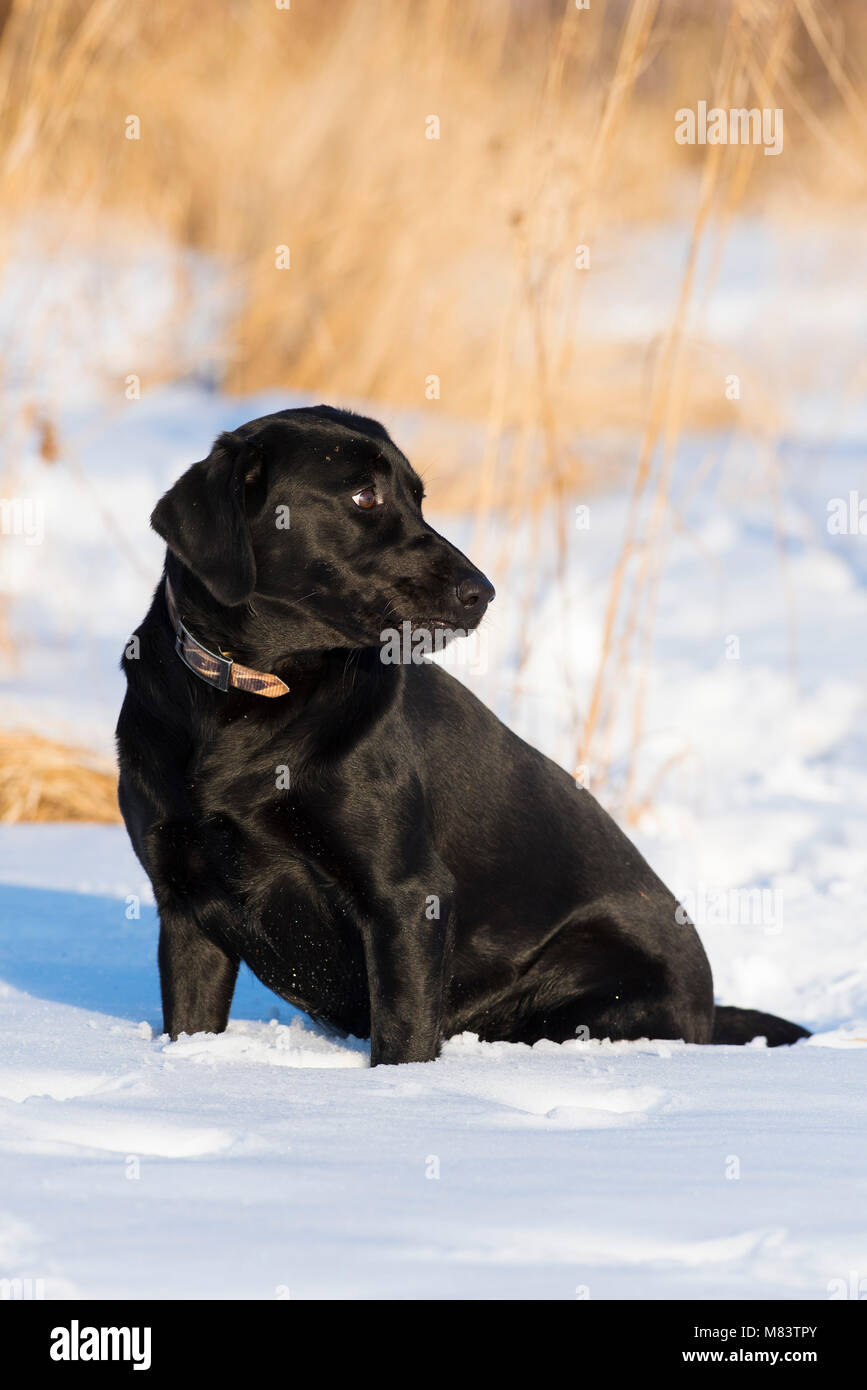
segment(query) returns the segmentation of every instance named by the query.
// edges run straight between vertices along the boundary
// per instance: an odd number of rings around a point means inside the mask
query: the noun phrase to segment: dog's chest
[[[279,916],[279,902],[291,902],[322,920],[337,918],[341,936],[347,919],[358,920],[363,905],[356,901],[357,846],[347,825],[346,804],[358,800],[358,789],[351,777],[338,776],[333,770],[303,762],[298,749],[288,740],[275,738],[263,746],[245,749],[242,741],[212,752],[202,769],[200,785],[203,811],[225,828],[223,863],[231,872],[234,888],[247,904],[268,904],[267,917]]]
[[[246,962],[265,983],[292,1003],[353,1033],[366,1027],[367,992],[358,905],[342,871],[339,855],[332,832],[297,795],[269,800],[239,834],[237,860],[240,870],[238,889],[243,905]]]

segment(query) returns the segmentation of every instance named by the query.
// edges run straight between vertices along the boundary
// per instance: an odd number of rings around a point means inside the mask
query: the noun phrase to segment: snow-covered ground
[[[119,829],[39,826],[3,829],[4,905],[0,960],[3,981],[0,1020],[0,1258],[3,1276],[44,1280],[45,1297],[468,1298],[827,1297],[856,1271],[867,1275],[865,1027],[830,1031],[792,1050],[697,1048],[670,1043],[509,1046],[455,1038],[436,1064],[368,1070],[365,1046],[331,1042],[244,973],[228,1034],[169,1043],[159,1037],[155,912],[145,903],[137,920],[125,898],[141,877]]]
[[[841,1288],[867,1291],[867,950],[867,735],[864,721],[867,612],[867,534],[829,527],[829,506],[867,493],[864,411],[842,382],[838,400],[820,372],[791,431],[766,444],[735,436],[683,440],[677,457],[635,795],[648,804],[630,833],[692,912],[711,956],[719,1001],[780,1011],[818,1031],[795,1049],[698,1049],[670,1043],[507,1046],[453,1038],[436,1064],[368,1070],[365,1044],[335,1044],[245,973],[239,985],[228,1035],[168,1043],[160,1037],[155,914],[148,886],[120,827],[0,825],[0,1278],[43,1279],[46,1296],[293,1297],[824,1297]],[[27,725],[108,750],[123,687],[116,662],[158,579],[162,547],[146,526],[155,498],[224,428],[296,401],[284,394],[234,402],[197,380],[124,399],[125,364],[111,390],[72,382],[68,343],[57,369],[66,374],[57,421],[65,452],[55,464],[42,462],[25,427],[9,444],[3,487],[29,506],[18,532],[4,534],[1,577],[18,654],[0,682],[0,726]],[[571,498],[566,573],[558,579],[550,514],[532,556],[529,526],[480,538],[467,518],[438,516],[433,478],[431,518],[487,570],[499,590],[478,651],[452,657],[454,670],[521,733],[574,771],[577,729],[592,688],[611,566],[622,534],[628,498],[617,486]],[[748,332],[763,288],[747,238],[708,315],[721,343]],[[605,744],[612,777],[602,786],[592,755],[585,776],[604,801],[616,797],[630,748],[634,672]],[[816,267],[790,314],[803,338],[790,351],[824,355],[816,333],[838,298],[817,297]],[[147,341],[147,306],[133,276],[133,345]],[[412,413],[378,411],[412,455]],[[529,655],[519,663],[526,601],[531,615]],[[457,422],[442,423],[450,437],[475,438]],[[841,310],[828,332],[853,331]],[[112,340],[111,363],[125,356],[124,339]],[[19,322],[6,305],[0,329]]]
[[[0,1156],[0,1262],[3,1277],[41,1279],[46,1297],[546,1298],[781,1297],[818,1299],[867,1275],[864,1154],[867,1114],[864,1069],[867,1028],[841,1027],[788,1050],[689,1047],[672,1043],[509,1046],[455,1038],[435,1064],[369,1070],[364,1045],[336,1045],[244,973],[228,1034],[169,1043],[160,1038],[153,907],[126,903],[141,877],[120,829],[38,826],[3,829],[4,912],[0,946]]]

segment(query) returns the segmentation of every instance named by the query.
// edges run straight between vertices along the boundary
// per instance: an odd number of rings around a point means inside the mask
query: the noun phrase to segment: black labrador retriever
[[[714,1006],[710,967],[696,931],[643,858],[587,790],[509,730],[459,682],[434,663],[384,661],[383,633],[408,621],[414,630],[473,630],[495,594],[489,581],[422,517],[423,484],[381,424],[344,411],[323,406],[281,411],[221,435],[208,458],[193,465],[157,504],[151,522],[168,547],[164,576],[123,663],[129,685],[118,724],[120,807],[134,847],[154,887],[160,918],[159,958],[165,1029],[170,1034],[224,1031],[241,960],[274,992],[338,1031],[371,1039],[371,1064],[431,1061],[445,1038],[469,1029],[483,1040],[682,1039],[694,1043],[743,1043],[760,1034],[773,1046],[808,1036],[805,1029],[768,1014]]]

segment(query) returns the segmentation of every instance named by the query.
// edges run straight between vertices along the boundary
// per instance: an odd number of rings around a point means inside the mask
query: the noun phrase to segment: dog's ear
[[[246,487],[261,471],[261,458],[251,447],[230,433],[224,433],[218,438],[209,457],[192,465],[162,498],[152,513],[151,524],[170,549],[201,581],[220,602],[228,606],[240,604],[249,598],[255,587],[256,570],[246,508]]]

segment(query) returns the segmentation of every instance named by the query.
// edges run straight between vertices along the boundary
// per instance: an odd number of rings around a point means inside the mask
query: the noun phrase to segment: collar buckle
[[[178,616],[175,637],[175,651],[190,671],[224,693],[229,692],[233,661],[219,653],[212,652],[191,635]]]

